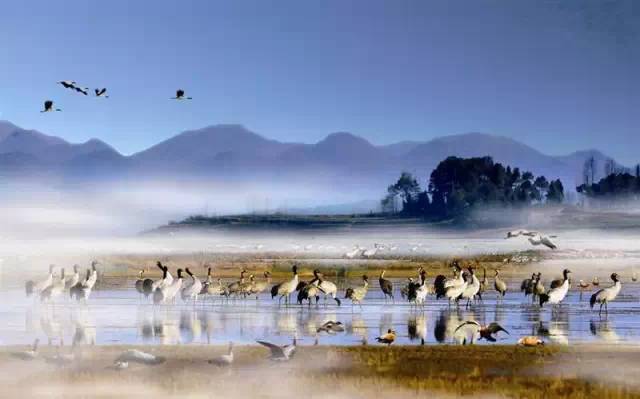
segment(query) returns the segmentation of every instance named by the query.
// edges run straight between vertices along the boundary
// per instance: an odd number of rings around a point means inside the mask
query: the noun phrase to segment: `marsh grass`
[[[237,347],[235,364],[230,368],[221,368],[209,365],[206,360],[224,352],[225,346],[145,346],[147,351],[167,357],[167,362],[157,366],[132,365],[124,372],[106,368],[125,347],[116,346],[81,348],[82,358],[73,365],[62,368],[50,365],[40,360],[25,362],[14,359],[8,354],[16,348],[5,348],[0,354],[0,367],[5,394],[29,397],[55,393],[60,397],[125,397],[136,396],[173,397],[177,396],[238,398],[243,397],[277,398],[320,397],[335,398],[389,396],[400,398],[432,393],[440,397],[470,396],[479,397],[552,398],[640,398],[640,394],[636,386],[585,377],[573,366],[578,360],[582,363],[608,356],[605,349],[585,353],[558,347],[523,348],[511,346],[399,346],[390,348],[377,346],[341,347],[301,347],[293,360],[284,364],[266,360],[266,349],[254,346]],[[634,351],[628,359],[637,363],[640,352]],[[53,348],[44,347],[43,356],[53,353]]]

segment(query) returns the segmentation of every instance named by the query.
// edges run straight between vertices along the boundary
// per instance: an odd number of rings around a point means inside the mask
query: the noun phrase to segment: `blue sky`
[[[77,142],[93,137],[107,141],[123,153],[133,153],[184,130],[220,123],[240,123],[267,137],[286,141],[315,142],[334,131],[351,131],[379,144],[405,140],[426,140],[440,135],[479,131],[509,136],[554,155],[594,146],[629,164],[638,161],[640,109],[640,4],[630,1],[529,1],[273,1],[67,1],[24,1],[3,2],[0,8],[0,118]],[[108,86],[111,99],[85,98],[54,83],[69,78],[92,88]],[[63,113],[39,114],[44,99],[54,99]],[[183,88],[195,99],[190,102],[169,101],[176,88]]]

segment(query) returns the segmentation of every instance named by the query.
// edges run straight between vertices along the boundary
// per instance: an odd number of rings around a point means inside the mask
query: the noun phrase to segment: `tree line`
[[[548,180],[543,176],[534,176],[533,173],[497,163],[490,157],[461,158],[452,156],[440,162],[431,174],[427,187],[422,188],[416,178],[409,172],[402,172],[397,181],[388,187],[386,196],[382,199],[381,204],[384,213],[394,213],[409,217],[419,217],[434,221],[463,217],[470,211],[481,205],[496,205],[508,207],[523,207],[535,204],[560,204],[564,199],[564,189],[560,180]],[[400,209],[396,206],[400,202]]]

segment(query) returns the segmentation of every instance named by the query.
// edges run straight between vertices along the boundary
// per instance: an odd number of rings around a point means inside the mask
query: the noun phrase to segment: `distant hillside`
[[[315,144],[289,143],[267,139],[240,125],[217,125],[184,132],[131,156],[123,156],[107,144],[95,138],[77,145],[60,138],[31,130],[26,130],[5,121],[0,121],[0,162],[1,176],[16,178],[23,176],[44,175],[65,180],[125,179],[158,178],[201,179],[253,183],[257,181],[266,186],[273,185],[302,184],[304,188],[360,193],[359,197],[348,200],[376,199],[403,169],[417,174],[423,184],[438,162],[451,155],[466,157],[491,155],[498,162],[519,167],[550,178],[561,178],[569,191],[581,182],[583,162],[593,155],[601,166],[608,157],[597,150],[580,151],[563,156],[552,156],[544,154],[531,147],[506,137],[480,133],[470,133],[446,136],[423,142],[401,142],[389,145],[377,146],[361,137],[345,132],[333,133]],[[318,203],[308,203],[309,208]]]

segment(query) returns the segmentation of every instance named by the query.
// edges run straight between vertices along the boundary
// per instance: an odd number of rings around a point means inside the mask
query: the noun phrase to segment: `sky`
[[[63,1],[4,1],[0,6],[0,118],[78,143],[97,136],[125,154],[134,153],[185,130],[221,123],[239,123],[264,136],[282,141],[317,142],[333,131],[350,131],[380,145],[405,140],[428,140],[438,136],[476,131],[509,136],[550,154],[562,154],[585,148],[597,148],[629,165],[640,160],[636,149],[640,147],[640,2],[629,1],[426,1],[327,0],[323,1],[190,1],[68,0]],[[61,80],[74,80],[85,87],[108,87],[110,99],[84,97],[55,84]],[[45,99],[52,99],[63,112],[43,114],[39,112]],[[168,100],[180,87],[195,99],[181,102]]]

